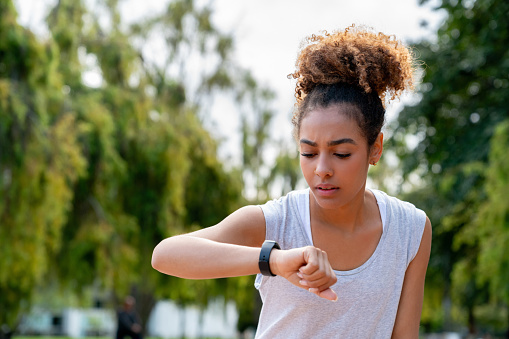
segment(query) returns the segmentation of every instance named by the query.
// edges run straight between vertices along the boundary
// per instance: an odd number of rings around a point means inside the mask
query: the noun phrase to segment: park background
[[[199,310],[222,301],[224,314],[235,304],[238,333],[255,326],[260,303],[253,287],[253,277],[192,281],[162,275],[150,267],[151,250],[162,238],[216,223],[239,206],[263,202],[302,185],[297,153],[289,132],[294,83],[285,76],[292,72],[298,47],[304,37],[324,29],[340,29],[356,22],[399,37],[409,44],[420,61],[420,81],[414,93],[389,106],[385,150],[380,166],[371,169],[369,184],[415,204],[427,212],[433,225],[433,247],[427,274],[421,333],[455,332],[468,337],[507,337],[509,322],[509,160],[506,154],[509,147],[509,2],[504,0],[380,1],[262,1],[254,2],[174,0],[170,1],[62,0],[56,1],[0,0],[0,240],[0,336],[6,337],[22,328],[23,320],[35,310],[46,309],[56,314],[69,307],[115,310],[124,296],[132,293],[145,324],[158,300],[170,300],[181,310],[191,305]]]

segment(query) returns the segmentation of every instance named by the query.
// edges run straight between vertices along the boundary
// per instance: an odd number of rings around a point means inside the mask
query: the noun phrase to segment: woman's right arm
[[[261,209],[257,206],[246,206],[236,211],[216,225],[187,234],[175,236],[161,241],[154,249],[152,259],[152,266],[157,270],[163,273],[187,279],[205,279],[249,275],[259,273],[258,260],[261,246],[265,238],[265,218]]]
[[[237,210],[217,225],[187,234],[175,236],[164,240],[155,247],[152,258],[152,266],[157,270],[166,274],[188,279],[209,279],[248,275],[260,273],[258,264],[261,247],[265,239],[265,218],[261,209],[256,206],[248,206]],[[330,288],[336,281],[336,277],[329,263],[326,253],[312,246],[286,250],[273,250],[270,259],[270,268],[273,273],[281,276],[300,288],[306,289],[325,299],[336,300],[337,296]]]

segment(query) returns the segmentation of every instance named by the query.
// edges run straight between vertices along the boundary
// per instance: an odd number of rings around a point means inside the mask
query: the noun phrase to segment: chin
[[[315,190],[312,190],[312,194],[314,199],[318,205],[322,208],[327,209],[334,209],[338,207],[342,204],[339,194],[335,194],[335,196],[321,196],[318,192],[318,195]]]

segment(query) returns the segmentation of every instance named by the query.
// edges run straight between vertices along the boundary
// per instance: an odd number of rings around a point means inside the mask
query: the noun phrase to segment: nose
[[[333,175],[333,171],[327,158],[325,155],[320,155],[317,162],[314,173],[320,177],[324,178],[324,177]]]

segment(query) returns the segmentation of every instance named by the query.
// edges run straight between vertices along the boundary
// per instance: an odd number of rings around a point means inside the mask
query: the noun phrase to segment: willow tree
[[[83,1],[60,0],[46,17],[50,38],[38,38],[16,23],[16,14],[10,1],[2,0],[0,31],[0,190],[0,233],[9,245],[2,248],[0,283],[1,318],[1,322],[14,326],[20,305],[29,305],[34,287],[56,286],[66,293],[79,294],[91,286],[112,296],[111,303],[128,293],[135,293],[145,320],[157,297],[170,297],[181,304],[194,303],[205,305],[210,298],[221,295],[231,299],[244,300],[246,279],[232,279],[198,282],[190,282],[161,275],[150,267],[151,250],[165,237],[216,223],[237,207],[241,200],[242,181],[239,170],[227,170],[217,155],[217,143],[203,125],[202,108],[207,99],[219,91],[232,91],[242,79],[235,76],[238,69],[231,65],[232,37],[219,31],[211,22],[212,8],[199,6],[189,0],[171,1],[165,12],[128,27],[121,20],[115,0],[101,2],[101,13],[90,11]],[[166,48],[159,59],[152,59],[147,45],[152,41],[156,31],[163,40]],[[191,64],[185,61],[191,56],[215,62]],[[93,71],[100,81],[92,86],[87,78]],[[210,65],[197,71],[197,65]]]
[[[11,1],[1,0],[0,5],[0,236],[2,240],[0,264],[0,324],[13,328],[19,320],[19,311],[27,309],[34,287],[43,281],[54,254],[61,250],[62,232],[68,220],[68,216],[73,207],[74,185],[86,173],[87,160],[81,150],[79,136],[83,126],[74,112],[66,109],[67,95],[64,79],[58,70],[60,51],[52,41],[41,42],[31,32],[16,23],[16,13]]]
[[[166,11],[132,27],[132,31],[123,32],[115,1],[109,1],[106,7],[111,27],[102,27],[97,13],[89,13],[88,26],[84,22],[84,11],[75,2],[61,1],[48,17],[50,29],[61,50],[69,46],[95,57],[102,81],[100,88],[86,88],[78,82],[76,89],[71,86],[71,92],[81,92],[83,97],[72,102],[80,118],[91,124],[82,138],[85,152],[89,160],[87,175],[77,184],[72,220],[66,229],[67,248],[58,258],[62,277],[67,277],[66,281],[82,286],[91,285],[97,277],[104,288],[113,289],[118,297],[126,293],[135,293],[143,315],[146,319],[157,297],[167,296],[182,304],[200,301],[205,305],[210,297],[219,294],[218,289],[210,288],[210,283],[184,283],[163,276],[150,267],[151,252],[156,244],[165,237],[211,224],[231,212],[240,198],[241,182],[225,171],[222,164],[217,158],[216,143],[202,125],[199,112],[199,99],[216,89],[214,70],[201,74],[188,74],[183,53],[196,53],[200,56],[226,58],[229,54],[227,41],[210,23],[211,9],[196,7],[192,1],[171,1]],[[168,48],[159,60],[151,59],[140,42],[148,40],[155,29],[164,39]],[[200,87],[191,88],[190,77],[197,77],[206,85],[207,92]],[[70,51],[67,55],[66,64],[73,60],[79,61],[79,54]],[[223,88],[225,83],[217,80],[218,86]],[[72,17],[72,13],[82,13],[77,17]],[[171,72],[178,65],[178,73]]]

